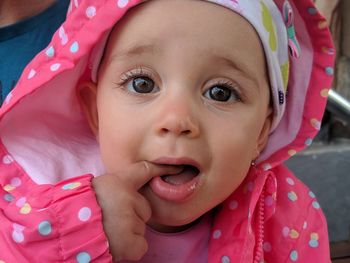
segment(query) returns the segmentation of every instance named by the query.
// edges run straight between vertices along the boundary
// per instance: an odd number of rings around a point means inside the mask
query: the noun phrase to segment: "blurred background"
[[[337,55],[334,76],[334,80],[332,89],[329,94],[327,106],[327,110],[323,119],[322,127],[320,132],[309,149],[298,154],[292,158],[287,162],[287,166],[304,182],[305,182],[316,195],[322,207],[328,222],[329,236],[331,244],[331,257],[333,263],[350,263],[350,0],[314,0],[317,6],[326,18],[328,23],[320,26],[329,26],[331,30],[335,44]]]

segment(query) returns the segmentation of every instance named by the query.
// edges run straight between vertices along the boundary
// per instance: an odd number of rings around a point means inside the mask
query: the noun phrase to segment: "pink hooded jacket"
[[[104,170],[99,156],[98,145],[85,120],[76,96],[77,82],[91,77],[92,66],[100,56],[110,30],[129,8],[138,4],[141,0],[72,0],[66,21],[55,34],[49,46],[39,54],[25,69],[17,86],[9,95],[0,110],[0,262],[12,263],[21,262],[112,262],[101,218],[101,212],[91,185],[92,174],[97,175],[103,174]],[[287,159],[311,144],[313,138],[319,129],[332,79],[334,51],[326,23],[309,0],[290,1],[295,13],[295,26],[302,54],[298,60],[291,60],[286,111],[276,129],[271,135],[266,149],[240,186],[221,206],[215,216],[209,246],[209,262],[261,262],[274,263],[291,262],[318,263],[329,262],[329,245],[326,220],[313,193],[288,170],[281,164]],[[284,0],[275,0],[276,5],[281,8]]]

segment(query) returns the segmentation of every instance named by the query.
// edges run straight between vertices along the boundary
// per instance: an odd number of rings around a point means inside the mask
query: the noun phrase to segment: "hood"
[[[3,144],[14,160],[30,175],[35,175],[32,179],[37,183],[51,183],[81,174],[91,173],[95,175],[104,174],[104,169],[99,156],[98,144],[88,125],[77,99],[77,82],[90,79],[94,74],[92,70],[100,57],[110,31],[129,9],[143,1],[137,0],[114,0],[98,1],[88,0],[82,1],[72,0],[68,12],[67,20],[57,31],[48,47],[38,54],[25,69],[15,89],[9,94],[0,110],[0,135]],[[278,165],[299,151],[310,145],[320,126],[332,79],[333,71],[334,50],[326,22],[314,7],[310,0],[290,1],[294,14],[294,24],[287,26],[287,31],[291,40],[291,27],[295,28],[295,37],[299,40],[300,54],[298,58],[290,57],[289,81],[287,90],[285,111],[279,123],[270,135],[268,143],[257,162],[257,169],[267,170]],[[276,0],[275,3],[280,10],[282,19],[284,0]]]

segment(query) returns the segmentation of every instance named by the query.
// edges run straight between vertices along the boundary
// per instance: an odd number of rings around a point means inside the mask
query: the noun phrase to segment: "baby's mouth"
[[[153,161],[156,164],[169,166],[173,166],[177,170],[180,172],[173,174],[164,174],[160,176],[153,177],[149,184],[150,187],[153,193],[161,199],[166,200],[172,202],[183,202],[191,198],[200,186],[202,172],[200,166],[193,160],[189,158],[169,158],[165,157],[163,158],[159,158]]]
[[[176,174],[166,175],[161,176],[161,179],[165,182],[172,185],[176,186],[178,185],[182,185],[191,181],[196,177],[198,176],[200,172],[198,168],[192,165],[186,165],[172,165],[175,167],[182,167],[181,171],[180,172]]]

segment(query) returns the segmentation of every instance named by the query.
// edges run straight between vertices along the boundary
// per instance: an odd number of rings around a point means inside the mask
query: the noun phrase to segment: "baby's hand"
[[[112,174],[103,175],[93,179],[92,184],[96,193],[97,199],[99,204],[102,209],[104,229],[108,239],[111,253],[114,260],[139,260],[147,251],[148,245],[144,237],[146,222],[151,218],[151,208],[148,201],[137,191],[151,179],[156,176],[175,173],[179,172],[178,168],[169,166],[157,165],[144,161],[130,166],[127,171],[122,171]]]

